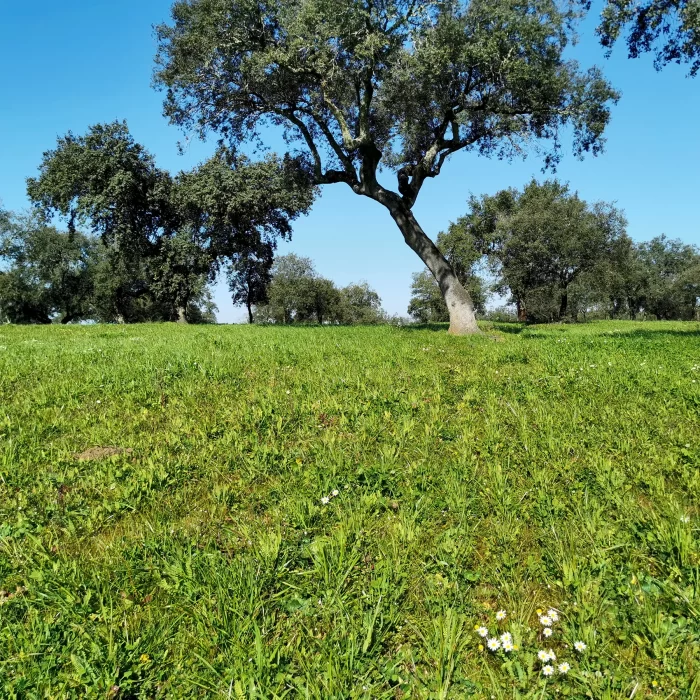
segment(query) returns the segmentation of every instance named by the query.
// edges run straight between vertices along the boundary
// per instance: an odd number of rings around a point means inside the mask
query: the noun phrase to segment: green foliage
[[[570,287],[595,270],[611,266],[611,262],[627,237],[625,231],[626,222],[621,211],[612,205],[604,203],[589,205],[575,194],[571,194],[567,185],[554,181],[537,182],[533,179],[521,193],[513,189],[470,199],[471,212],[458,222],[466,234],[471,236],[477,249],[486,254],[497,276],[496,291],[502,294],[509,292],[521,318],[536,322],[559,320],[578,312],[569,305]],[[598,272],[588,280],[597,278]],[[579,290],[578,299],[584,296]]]
[[[65,233],[43,224],[32,217],[12,217],[8,214],[0,234],[0,260],[5,268],[0,275],[0,318],[13,323],[50,323],[53,317],[64,323],[94,317],[92,304],[95,266],[99,248],[93,240],[75,231]]]
[[[251,255],[263,245],[274,246],[277,237],[290,238],[292,220],[309,209],[315,192],[303,170],[294,159],[270,157],[253,164],[242,157],[235,159],[223,150],[191,172],[182,172],[174,177],[156,167],[153,157],[131,137],[125,122],[92,126],[84,136],[67,135],[59,139],[56,149],[44,153],[39,176],[28,180],[28,194],[45,217],[57,214],[69,217],[71,231],[76,222],[88,227],[101,238],[115,275],[98,277],[107,287],[98,289],[103,315],[131,321],[141,316],[145,296],[149,306],[160,311],[148,317],[185,320],[188,308],[205,294],[206,285],[224,265],[227,269],[237,257]]]
[[[271,271],[271,282],[267,289],[267,303],[256,308],[255,317],[259,322],[284,324],[297,323],[369,324],[378,322],[384,318],[379,296],[367,283],[353,284],[339,290],[333,282],[318,275],[310,258],[300,257],[294,254],[289,254],[276,259]]]
[[[0,327],[0,698],[217,697],[338,699],[526,698],[620,698],[697,698],[700,649],[700,451],[700,324],[613,322],[560,326],[486,325],[482,337],[455,338],[426,329],[381,327],[66,326]],[[527,694],[535,610],[548,605],[562,611],[561,634],[550,646],[559,650],[579,639],[589,647],[566,678]],[[500,608],[524,649],[505,666],[479,650],[474,624],[489,621]]]
[[[597,30],[603,46],[607,47],[609,52],[624,32],[629,58],[636,58],[642,54],[651,51],[655,51],[655,66],[658,70],[670,63],[689,64],[691,76],[696,76],[700,68],[700,5],[694,0],[607,0],[601,15],[601,20]],[[590,1],[586,0],[583,4],[590,7]]]

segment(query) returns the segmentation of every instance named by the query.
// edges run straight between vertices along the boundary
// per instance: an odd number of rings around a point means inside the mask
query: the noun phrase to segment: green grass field
[[[126,327],[0,327],[0,691],[4,698],[539,698],[700,698],[700,324],[607,322],[580,326],[520,327],[486,325],[483,337],[458,339],[432,329],[130,326]],[[474,629],[485,624],[491,637],[510,630],[516,650],[489,652]],[[552,637],[544,638],[536,610],[559,610]],[[544,676],[537,652],[552,648],[557,656],[552,677]],[[576,640],[587,644],[583,654],[571,649]],[[556,667],[564,660],[572,667],[564,676]]]

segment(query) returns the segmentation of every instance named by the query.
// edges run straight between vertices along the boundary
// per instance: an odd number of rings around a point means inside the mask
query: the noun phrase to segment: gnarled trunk
[[[177,323],[184,324],[188,323],[186,315],[186,306],[177,306]]]
[[[409,208],[397,202],[383,203],[387,207],[402,233],[406,243],[423,261],[437,281],[448,309],[450,320],[449,333],[457,335],[480,333],[476,320],[473,302],[469,294],[460,282],[451,266],[433,242],[421,228]]]

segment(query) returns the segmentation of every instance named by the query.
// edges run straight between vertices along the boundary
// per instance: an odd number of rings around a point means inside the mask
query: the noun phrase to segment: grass
[[[700,690],[700,324],[606,322],[577,326],[525,327],[489,325],[481,338],[454,338],[433,329],[202,327],[155,325],[124,327],[0,327],[0,589],[0,697],[5,698],[556,698],[699,698]],[[535,610],[553,606],[562,614],[552,642],[573,663],[570,674],[546,680],[532,654],[542,644]],[[494,626],[493,614],[502,608],[520,649],[512,654],[481,652],[474,625]],[[114,455],[83,453],[94,447],[115,447]],[[577,639],[588,645],[580,657],[568,648]]]

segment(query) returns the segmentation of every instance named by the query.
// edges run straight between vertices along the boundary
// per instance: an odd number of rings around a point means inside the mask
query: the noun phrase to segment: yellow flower
[[[148,663],[151,659],[149,655],[144,653],[139,657],[139,661],[144,664]]]
[[[542,614],[543,610],[538,608],[536,611],[537,615],[540,616]]]
[[[658,686],[658,682],[655,680],[653,680],[651,685],[654,687],[657,687]]]
[[[478,645],[478,650],[481,651],[485,650],[484,649],[484,646],[481,644]]]

